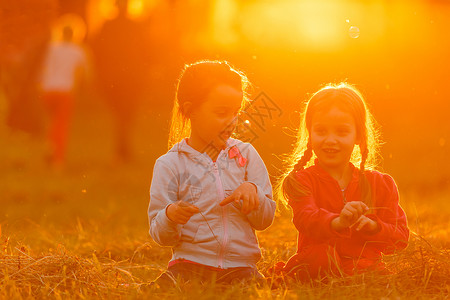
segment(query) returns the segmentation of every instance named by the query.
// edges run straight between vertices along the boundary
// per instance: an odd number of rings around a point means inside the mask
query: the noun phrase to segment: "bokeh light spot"
[[[359,37],[360,35],[360,30],[359,28],[355,26],[351,26],[349,29],[349,35],[351,38],[355,38],[355,39]]]

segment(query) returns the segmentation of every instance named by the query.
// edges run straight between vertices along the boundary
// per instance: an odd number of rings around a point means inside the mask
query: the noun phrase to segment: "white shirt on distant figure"
[[[51,43],[49,46],[43,67],[42,80],[42,87],[43,91],[72,92],[75,84],[77,68],[86,66],[87,59],[84,50],[79,46],[71,42],[62,41]]]

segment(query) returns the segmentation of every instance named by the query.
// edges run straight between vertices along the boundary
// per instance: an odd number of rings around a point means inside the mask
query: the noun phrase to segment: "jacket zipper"
[[[219,249],[218,266],[219,268],[223,268],[223,264],[225,248],[228,241],[228,232],[227,211],[227,206],[223,206],[222,209],[222,219],[224,231],[220,251]],[[217,163],[213,161],[213,168],[216,181],[216,187],[220,198],[222,201],[225,197],[223,188],[221,180],[219,175]]]
[[[345,194],[346,189],[341,189],[342,195],[343,197],[343,201],[345,205],[347,202],[347,200]]]

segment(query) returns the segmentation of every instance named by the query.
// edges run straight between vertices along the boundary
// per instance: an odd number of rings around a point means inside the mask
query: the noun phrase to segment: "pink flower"
[[[241,167],[244,167],[247,161],[247,159],[242,156],[239,150],[236,146],[234,146],[230,148],[228,152],[229,156],[230,159],[234,158],[237,159],[238,162]]]

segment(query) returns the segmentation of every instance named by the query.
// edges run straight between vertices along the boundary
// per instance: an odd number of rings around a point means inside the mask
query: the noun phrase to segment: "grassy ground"
[[[188,287],[181,286],[164,291],[145,288],[143,284],[152,280],[165,268],[170,256],[170,249],[159,247],[149,238],[146,211],[148,203],[148,191],[154,159],[165,151],[165,136],[161,128],[166,126],[167,114],[151,110],[138,120],[139,135],[135,139],[134,146],[136,153],[135,160],[129,164],[116,164],[111,153],[112,143],[111,121],[106,113],[79,117],[74,120],[67,167],[61,171],[48,169],[43,160],[46,148],[42,141],[30,139],[27,135],[9,133],[3,126],[0,130],[0,232],[0,298],[98,298],[227,299],[231,298],[308,299],[448,299],[450,290],[450,208],[448,191],[422,193],[415,191],[401,191],[401,202],[407,213],[412,234],[409,246],[404,252],[384,258],[393,275],[366,274],[344,279],[333,279],[326,283],[315,282],[286,289],[272,289],[268,286],[235,286],[225,289],[194,284]],[[275,262],[287,259],[296,250],[296,232],[290,221],[289,211],[278,214],[272,226],[258,235],[263,252],[259,267],[263,272]]]

